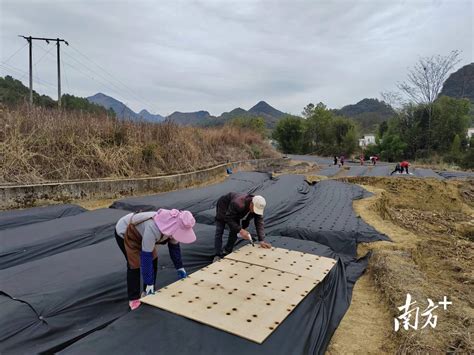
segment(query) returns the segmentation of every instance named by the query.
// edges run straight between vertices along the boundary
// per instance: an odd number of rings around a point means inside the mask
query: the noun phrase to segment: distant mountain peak
[[[260,114],[267,115],[271,116],[275,118],[279,118],[285,115],[286,114],[276,109],[270,105],[266,102],[262,100],[258,102],[258,103],[248,110],[248,112],[256,114]]]
[[[97,104],[106,108],[107,109],[112,109],[116,113],[117,117],[124,119],[139,120],[143,120],[153,122],[159,122],[165,119],[160,115],[154,115],[150,113],[144,109],[137,114],[126,105],[118,100],[103,93],[98,92],[94,95],[86,98],[88,101]]]

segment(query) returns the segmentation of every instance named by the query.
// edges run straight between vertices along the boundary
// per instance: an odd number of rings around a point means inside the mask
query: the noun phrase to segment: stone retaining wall
[[[27,207],[31,207],[53,202],[66,202],[79,199],[102,199],[117,198],[150,192],[155,193],[184,188],[209,182],[225,176],[227,167],[238,170],[271,170],[286,164],[289,160],[282,158],[274,159],[260,159],[227,163],[197,171],[163,176],[122,179],[106,179],[44,183],[42,184],[0,186],[0,210]]]

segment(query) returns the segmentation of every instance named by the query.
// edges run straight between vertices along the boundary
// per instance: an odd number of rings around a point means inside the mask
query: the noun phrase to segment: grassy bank
[[[354,202],[355,211],[367,222],[381,232],[389,235],[393,242],[381,242],[362,245],[360,250],[362,254],[369,250],[373,252],[369,267],[369,273],[393,317],[400,315],[397,308],[405,303],[406,294],[410,293],[422,312],[427,307],[427,297],[438,303],[445,296],[454,303],[445,312],[442,307],[435,310],[434,314],[438,315],[438,323],[435,329],[428,327],[422,330],[393,332],[385,344],[395,348],[400,353],[471,353],[474,349],[474,345],[471,337],[474,315],[472,306],[474,301],[472,292],[474,249],[472,244],[474,229],[472,222],[474,214],[474,192],[471,181],[440,181],[432,179],[417,179],[362,177],[342,179],[346,181],[360,184],[370,191],[374,192],[376,196]],[[420,317],[421,327],[426,319]]]
[[[168,122],[162,124],[122,121],[103,115],[95,115],[78,112],[68,112],[52,109],[23,107],[16,109],[0,108],[0,183],[36,183],[45,181],[148,176],[196,170],[229,161],[273,157],[278,155],[258,133],[229,126],[207,129],[181,126]]]

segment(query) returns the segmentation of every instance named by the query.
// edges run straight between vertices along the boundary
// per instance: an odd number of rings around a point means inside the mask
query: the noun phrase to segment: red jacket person
[[[250,240],[251,236],[247,230],[251,220],[254,219],[255,226],[257,233],[258,240],[260,241],[260,247],[267,248],[271,248],[270,244],[264,241],[265,235],[264,231],[263,212],[266,205],[265,199],[261,196],[231,192],[220,197],[217,203],[216,211],[215,254],[215,260],[232,252],[235,243],[239,234],[245,239]],[[223,234],[226,223],[230,230],[228,240],[226,246],[222,250],[223,238]]]

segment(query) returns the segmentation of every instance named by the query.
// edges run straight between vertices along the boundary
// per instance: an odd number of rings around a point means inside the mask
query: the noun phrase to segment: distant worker
[[[340,157],[340,165],[343,166],[344,165],[345,157],[346,156],[342,155]]]
[[[239,234],[244,239],[251,240],[251,235],[246,229],[249,225],[251,219],[254,219],[255,226],[260,247],[265,248],[270,248],[271,244],[264,241],[265,237],[264,228],[263,214],[266,202],[262,196],[231,192],[220,197],[217,203],[216,210],[216,216],[215,220],[216,224],[215,239],[215,254],[214,261],[218,260],[224,256],[232,252],[234,245],[237,240]],[[222,249],[223,239],[223,235],[226,223],[230,230],[228,240],[226,246]]]
[[[401,170],[402,174],[404,169],[405,169],[407,175],[408,174],[409,174],[408,168],[410,164],[409,163],[408,161],[402,161],[400,164],[402,172]]]
[[[364,154],[361,154],[359,157],[361,167],[362,166],[364,166],[365,159]]]
[[[338,157],[336,156],[334,156],[334,165],[338,165]]]
[[[395,173],[402,173],[403,171],[403,170],[400,165],[400,163],[397,163],[395,167],[394,171],[393,171],[389,174],[392,175]]]
[[[373,165],[375,166],[378,159],[379,158],[375,155],[373,156],[371,156],[370,159],[371,160]]]
[[[140,306],[140,270],[143,281],[144,294],[153,294],[157,271],[157,253],[155,248],[157,244],[167,244],[170,257],[177,271],[179,279],[184,278],[188,276],[183,266],[180,247],[179,243],[192,243],[197,239],[193,229],[196,221],[190,211],[186,211],[161,209],[156,212],[130,213],[119,219],[115,228],[115,237],[118,245],[124,255],[127,262],[127,287],[130,310],[134,310]]]

